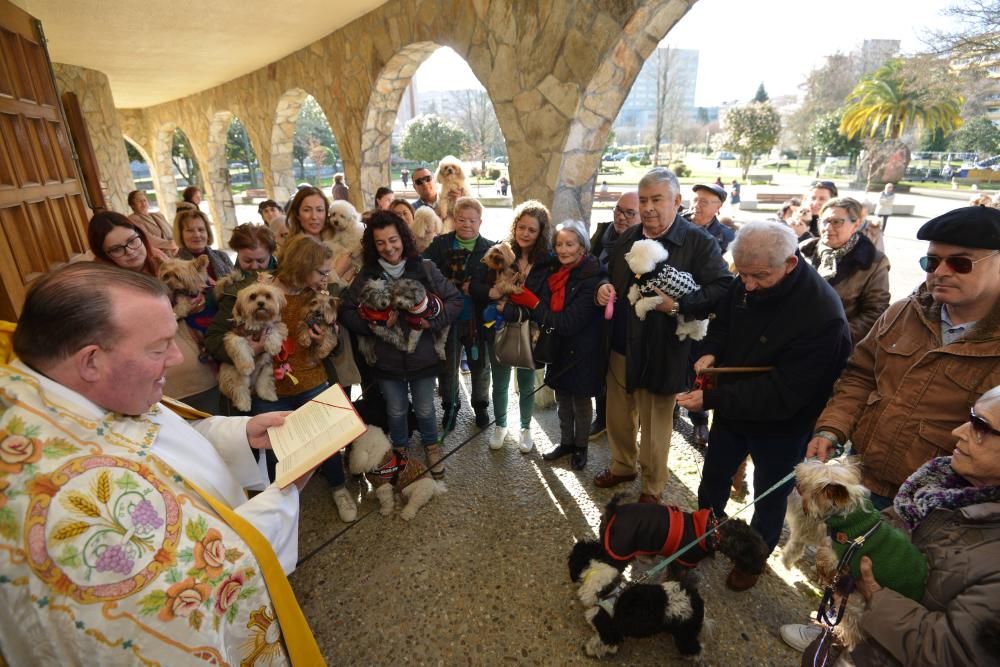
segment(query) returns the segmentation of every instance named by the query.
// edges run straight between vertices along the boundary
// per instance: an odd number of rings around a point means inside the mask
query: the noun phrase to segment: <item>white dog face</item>
[[[248,326],[254,328],[264,324],[279,321],[286,302],[283,292],[278,288],[265,282],[256,282],[242,289],[237,295],[233,311],[233,319],[235,323]]]
[[[416,210],[413,217],[413,224],[411,229],[415,237],[420,238],[427,236],[436,236],[443,232],[444,225],[440,218],[431,206],[423,206]]]
[[[338,200],[331,203],[329,217],[330,223],[336,231],[341,231],[356,228],[360,223],[360,217],[353,205],[346,201]]]
[[[374,426],[369,426],[366,432],[353,442],[349,463],[351,474],[362,474],[370,471],[379,466],[391,446],[384,430]]]
[[[639,276],[650,272],[660,263],[668,259],[669,253],[658,241],[650,239],[644,239],[635,242],[624,258],[632,271]]]
[[[436,179],[441,184],[451,183],[465,180],[464,170],[459,160],[453,156],[445,156],[439,163]]]

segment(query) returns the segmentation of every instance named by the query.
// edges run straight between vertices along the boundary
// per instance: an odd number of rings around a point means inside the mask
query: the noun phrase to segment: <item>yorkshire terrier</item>
[[[296,342],[299,347],[306,349],[311,348],[312,355],[317,361],[328,357],[339,342],[336,331],[337,311],[340,300],[325,291],[316,292],[301,309],[299,315],[296,333]],[[322,338],[314,345],[309,331],[314,328],[322,332]]]
[[[495,276],[495,281],[492,286],[496,288],[501,295],[506,296],[515,292],[524,285],[524,276],[514,268],[515,257],[511,244],[505,241],[496,244],[487,250],[482,260]]]
[[[881,520],[880,514],[871,503],[868,489],[862,485],[860,463],[852,458],[823,461],[812,459],[801,463],[795,467],[796,490],[789,496],[786,517],[790,527],[790,537],[784,548],[783,563],[789,568],[800,559],[809,544],[816,546],[816,571],[822,583],[831,584],[838,575],[850,574],[857,581],[860,577],[860,562],[863,556],[871,557],[874,577],[880,584],[916,601],[922,599],[928,570],[926,559],[903,532]],[[863,641],[864,633],[859,622],[864,607],[859,595],[848,597],[848,605],[843,618],[833,631],[839,641],[850,650]],[[863,537],[863,542],[845,566],[847,571],[838,573],[839,561],[851,543]]]
[[[209,276],[208,271],[209,259],[207,255],[202,255],[197,258],[190,260],[171,258],[164,259],[160,265],[157,274],[158,279],[170,289],[172,306],[175,314],[178,318],[184,318],[192,313],[194,301],[203,294],[206,287],[209,283]]]
[[[264,400],[277,401],[272,359],[281,352],[283,342],[288,335],[288,329],[281,319],[286,302],[283,292],[277,287],[265,282],[256,282],[244,288],[238,292],[232,315],[233,328],[224,335],[224,347],[232,362],[221,364],[219,374],[219,386],[221,393],[228,397],[239,411],[246,412],[251,409],[251,391]],[[264,351],[255,355],[250,345],[251,341],[263,343]]]

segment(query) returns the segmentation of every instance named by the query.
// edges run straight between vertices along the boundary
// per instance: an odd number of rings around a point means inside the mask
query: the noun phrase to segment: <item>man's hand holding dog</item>
[[[672,298],[658,288],[654,287],[655,293],[661,298],[661,302],[656,306],[655,310],[668,314],[673,314],[675,306],[677,302]]]

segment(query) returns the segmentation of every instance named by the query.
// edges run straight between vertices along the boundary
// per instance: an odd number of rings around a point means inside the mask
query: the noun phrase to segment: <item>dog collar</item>
[[[408,457],[407,453],[399,450],[393,450],[391,458],[387,462],[371,471],[372,474],[382,479],[388,480],[391,485],[395,486],[401,474],[405,469],[408,463]]]
[[[358,310],[363,319],[371,321],[387,321],[392,309],[378,310],[369,307],[363,304],[358,304]]]

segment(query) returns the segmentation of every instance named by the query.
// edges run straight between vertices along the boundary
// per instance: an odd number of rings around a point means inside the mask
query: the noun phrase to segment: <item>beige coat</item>
[[[863,616],[861,624],[874,641],[866,643],[852,654],[857,667],[897,665],[936,667],[997,664],[997,655],[989,653],[981,638],[986,623],[991,623],[996,631],[1000,606],[1000,502],[973,505],[957,510],[936,509],[916,527],[911,536],[913,542],[928,559],[929,570],[923,598],[919,604],[889,589],[883,589],[873,595],[869,611]]]
[[[924,463],[934,457],[950,455],[955,439],[950,432],[968,419],[969,410],[980,395],[1000,383],[1000,303],[963,338],[948,345],[942,343],[940,308],[922,287],[916,294],[895,303],[878,319],[869,335],[856,346],[841,377],[834,386],[833,395],[817,422],[816,430],[828,430],[839,434],[842,443],[849,438],[864,464],[864,484],[876,494],[893,497],[901,483]]]
[[[177,254],[178,248],[173,239],[172,228],[160,213],[150,212],[144,215],[133,213],[129,216],[129,221],[142,230],[152,248],[159,250],[172,257]]]

